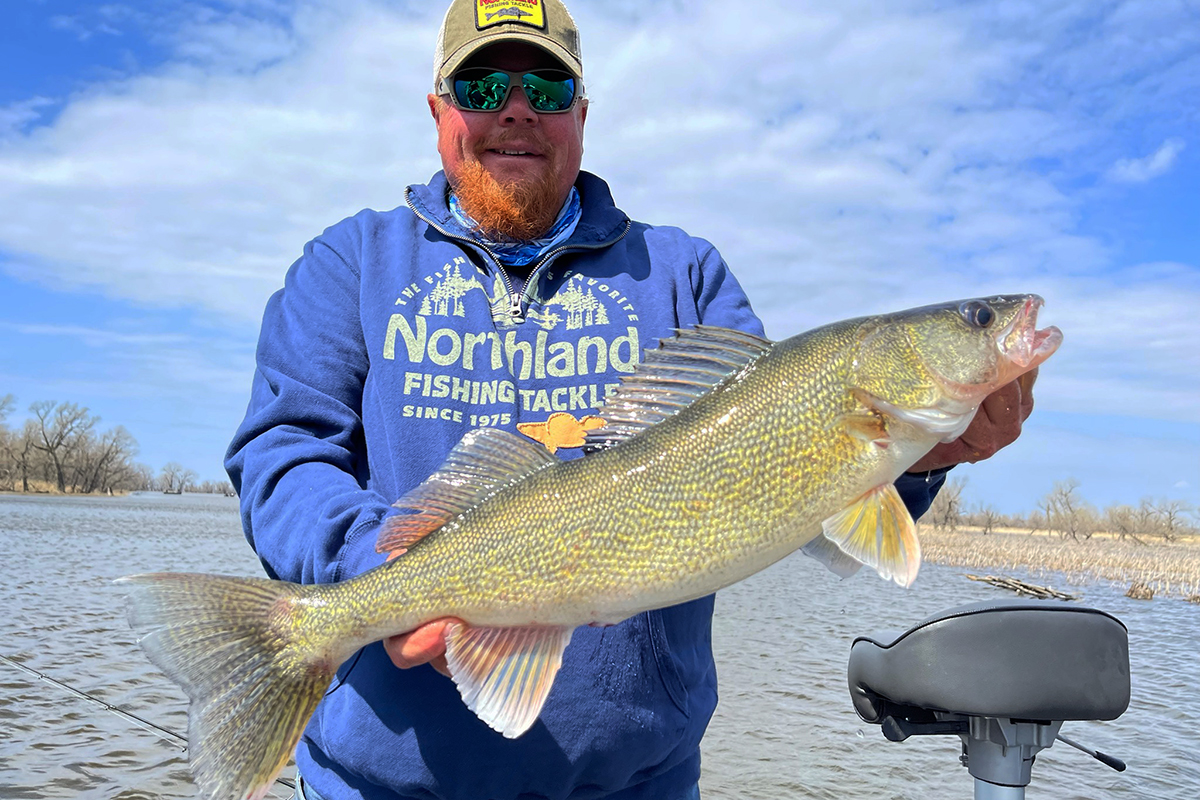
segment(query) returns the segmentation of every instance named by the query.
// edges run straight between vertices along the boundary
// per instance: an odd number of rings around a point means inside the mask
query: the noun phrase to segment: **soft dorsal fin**
[[[733,329],[700,325],[688,330],[677,330],[673,338],[662,340],[658,349],[646,351],[645,358],[632,375],[623,379],[619,388],[605,403],[599,414],[606,422],[605,427],[586,433],[584,451],[591,452],[606,448],[635,435],[650,426],[673,415],[699,398],[722,386],[771,349],[773,343],[768,339]]]
[[[395,503],[395,507],[410,510],[414,513],[392,515],[385,519],[376,544],[377,552],[388,552],[394,557],[401,554],[430,533],[438,529],[502,485],[557,461],[544,446],[522,436],[497,428],[478,428],[467,433],[453,449],[438,471]]]

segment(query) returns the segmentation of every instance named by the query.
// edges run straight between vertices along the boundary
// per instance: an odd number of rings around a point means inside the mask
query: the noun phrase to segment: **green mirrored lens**
[[[491,111],[499,109],[503,103],[509,86],[509,76],[505,72],[493,71],[465,71],[457,76],[454,81],[454,90],[456,98],[463,107],[474,110]]]
[[[546,74],[542,73],[528,73],[523,76],[523,86],[532,107],[538,111],[563,111],[573,103],[575,89],[574,79],[561,73]]]

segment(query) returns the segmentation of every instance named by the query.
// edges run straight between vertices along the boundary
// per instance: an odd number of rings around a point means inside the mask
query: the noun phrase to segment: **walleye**
[[[542,445],[500,429],[474,429],[456,446],[440,470],[396,504],[408,511],[386,519],[376,547],[401,554],[382,566],[339,584],[305,586],[279,581],[168,573],[127,577],[129,620],[149,658],[188,693],[191,764],[204,798],[261,797],[286,761],[338,666],[362,646],[443,616],[462,619],[448,634],[447,664],[464,701],[475,714],[506,737],[517,737],[535,723],[576,626],[615,623],[641,612],[703,597],[761,570],[801,547],[843,575],[864,563],[904,587],[914,580],[921,560],[914,525],[892,482],[935,445],[961,435],[985,396],[1046,360],[1062,342],[1058,328],[1035,329],[1041,297],[1021,295],[969,300],[838,322],[776,343],[746,333],[701,326],[664,341],[599,411],[605,427],[584,431],[589,456],[561,463]]]

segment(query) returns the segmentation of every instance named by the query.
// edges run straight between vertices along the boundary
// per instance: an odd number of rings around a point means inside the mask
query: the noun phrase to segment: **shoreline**
[[[1032,534],[1026,530],[1003,529],[984,535],[979,528],[963,527],[954,532],[940,530],[922,524],[918,529],[924,561],[945,566],[997,570],[1022,570],[1037,576],[1063,576],[1069,581],[1099,581],[1126,588],[1140,583],[1153,590],[1155,596],[1183,599],[1200,603],[1200,541],[1190,537],[1173,542],[1152,541],[1145,544],[1120,539],[1110,534],[1097,534],[1089,539],[1075,541],[1042,531]]]

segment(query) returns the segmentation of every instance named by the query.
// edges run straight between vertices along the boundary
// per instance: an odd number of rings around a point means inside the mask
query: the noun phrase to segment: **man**
[[[310,242],[266,308],[249,411],[228,453],[227,468],[240,493],[245,531],[270,576],[305,582],[339,581],[383,563],[373,541],[391,504],[434,472],[463,435],[477,426],[498,426],[532,437],[563,458],[579,457],[583,431],[599,424],[594,407],[663,335],[701,322],[762,334],[745,295],[712,245],[676,229],[633,222],[614,205],[605,183],[580,169],[587,109],[577,29],[559,0],[454,0],[439,33],[434,92],[428,97],[444,169],[425,186],[409,186],[403,206],[390,212],[363,211]],[[444,674],[443,620],[366,648],[343,666],[296,749],[302,796],[335,800],[354,798],[596,798],[672,800],[698,797],[700,739],[717,700],[710,638],[713,597],[633,617],[617,626],[576,630],[539,721],[521,737],[506,740],[472,715]],[[1016,384],[991,397],[961,441],[938,449],[897,483],[913,514],[925,511],[948,465],[985,456],[1015,438],[1030,405]]]

